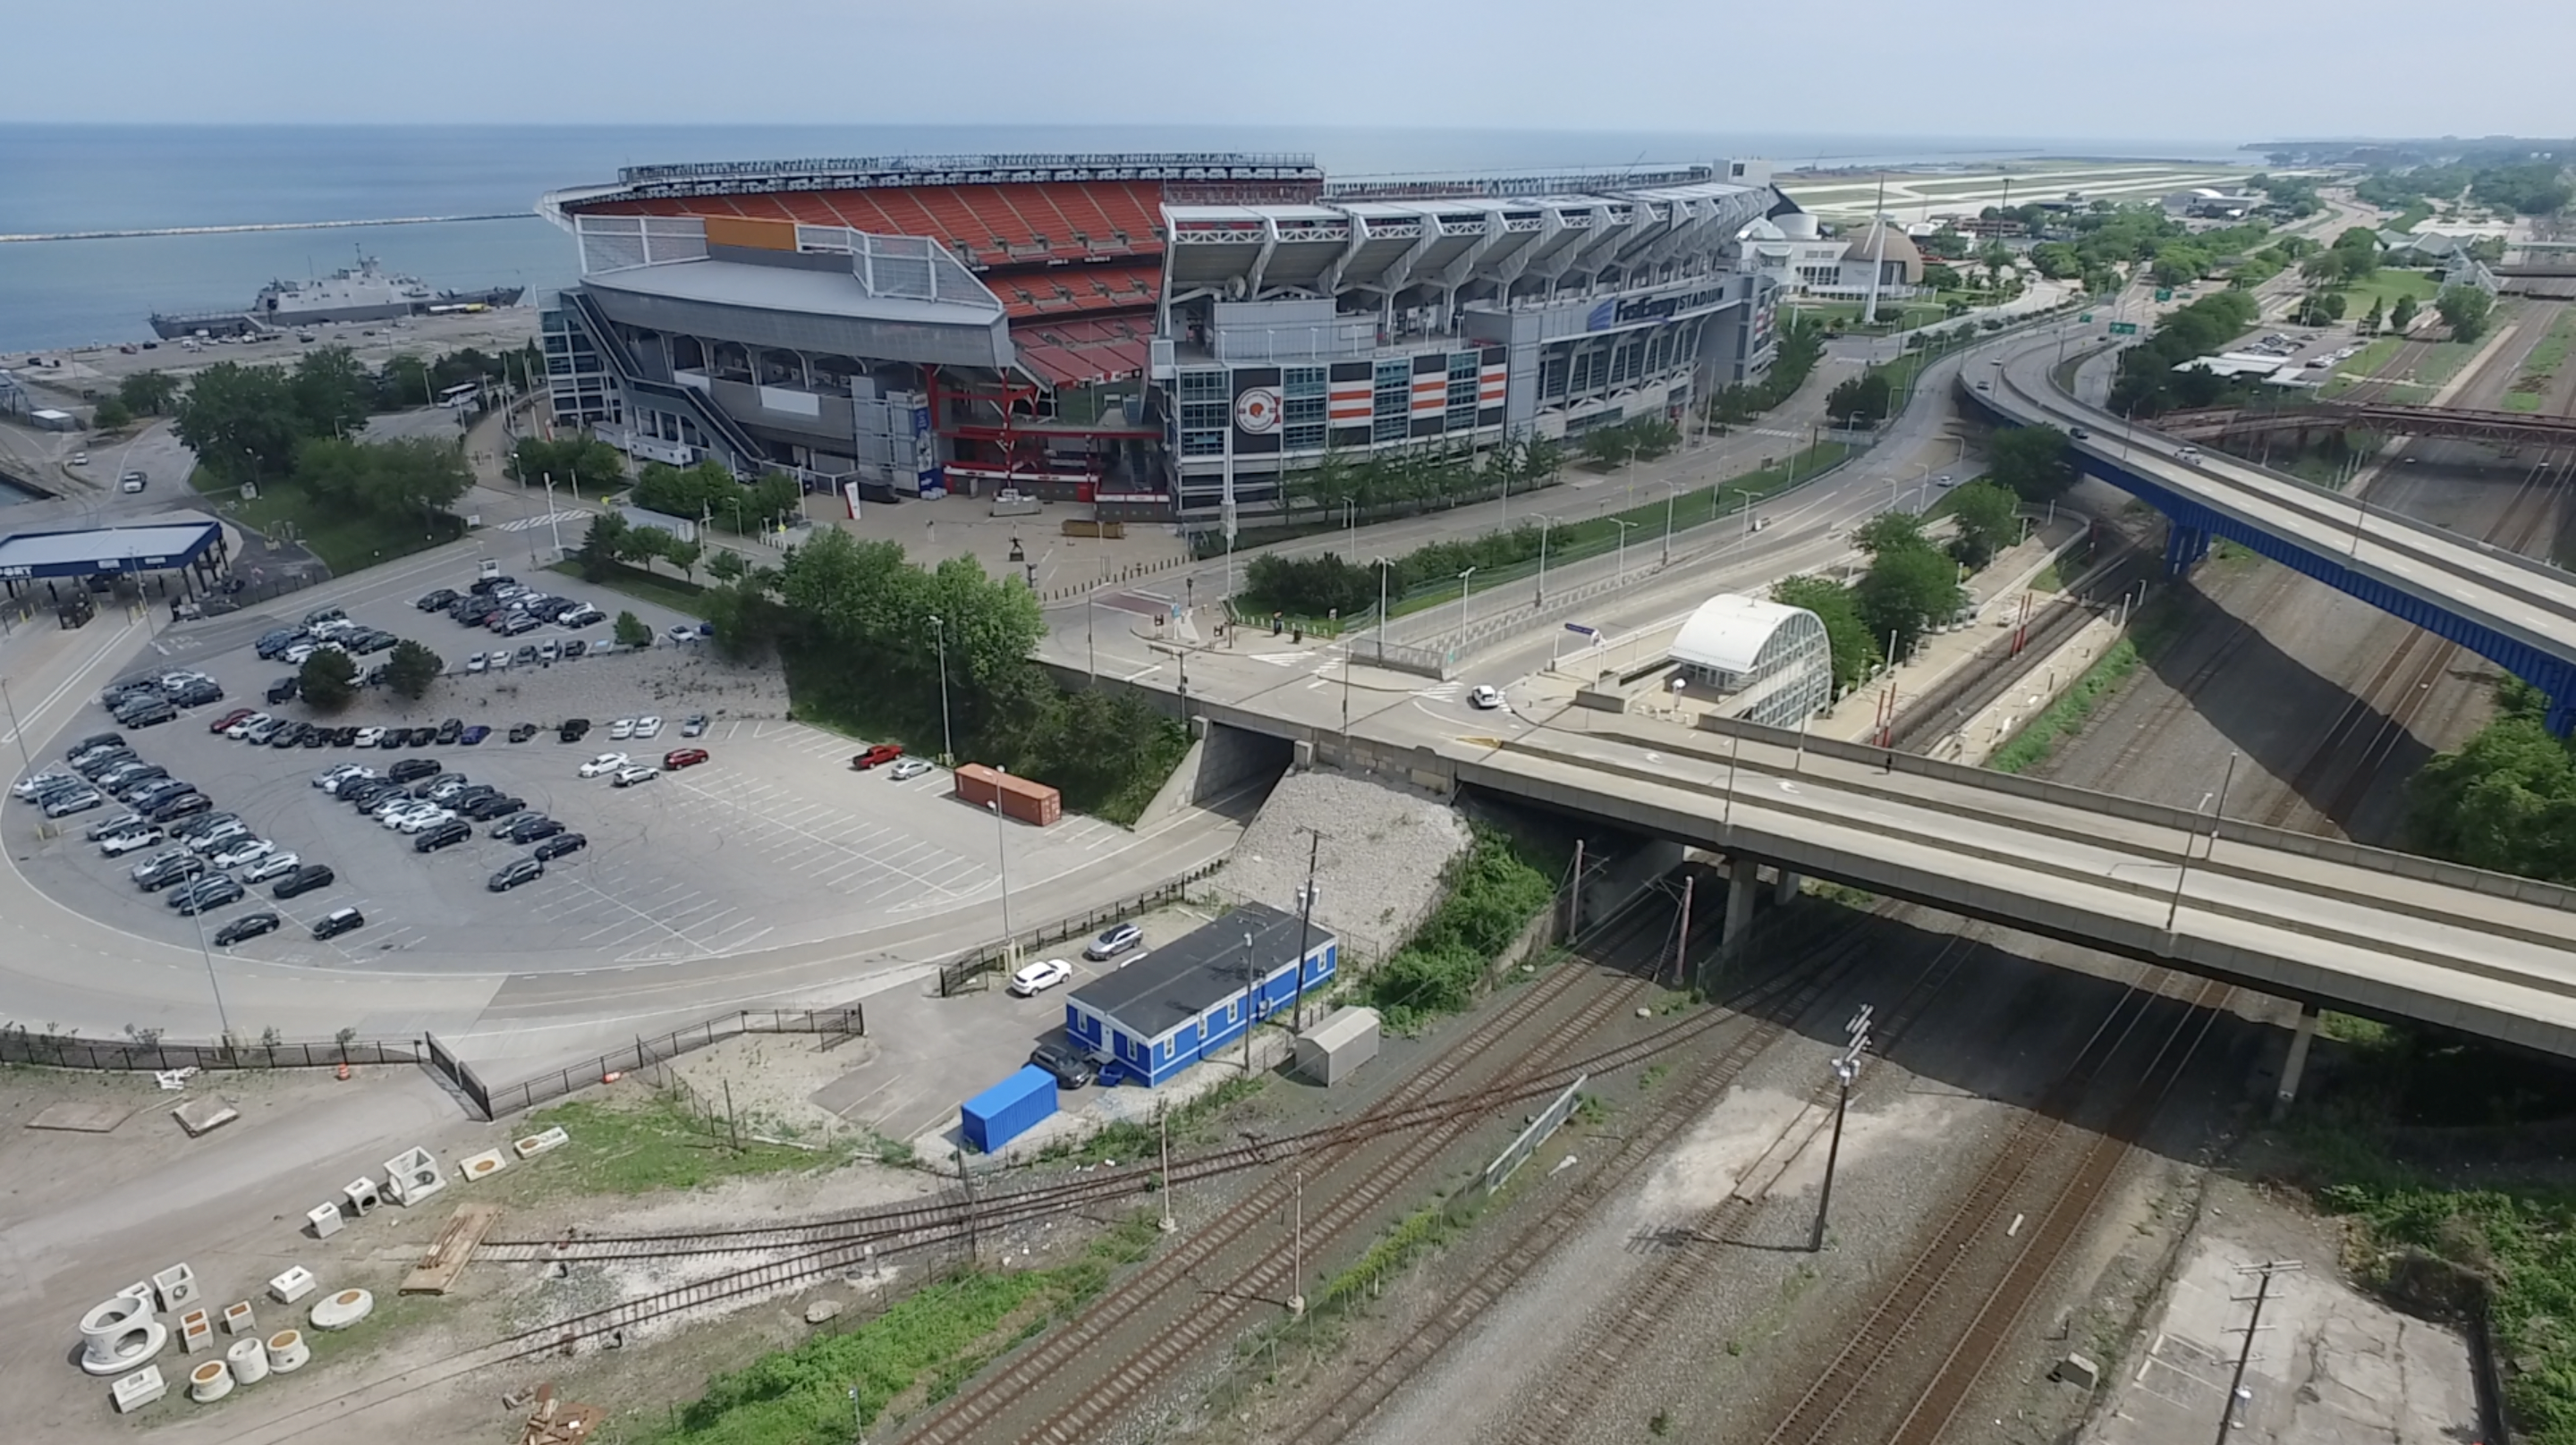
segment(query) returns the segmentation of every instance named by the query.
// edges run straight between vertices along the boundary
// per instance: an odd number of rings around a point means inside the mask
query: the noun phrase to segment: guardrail
[[[247,1044],[232,1039],[207,1043],[164,1043],[155,1037],[122,1041],[85,1039],[74,1035],[35,1032],[19,1026],[0,1028],[0,1062],[110,1072],[167,1072],[189,1067],[206,1071],[275,1068],[333,1068],[343,1065],[419,1064],[428,1062],[419,1043],[370,1041],[292,1042],[269,1040]]]
[[[617,1074],[634,1071],[743,1034],[811,1034],[846,1038],[866,1035],[864,1006],[854,1005],[820,1010],[745,1010],[712,1018],[649,1040],[642,1039],[578,1065],[569,1066],[495,1089],[485,1085],[475,1070],[433,1037],[424,1038],[425,1063],[451,1081],[488,1121],[524,1111]]]

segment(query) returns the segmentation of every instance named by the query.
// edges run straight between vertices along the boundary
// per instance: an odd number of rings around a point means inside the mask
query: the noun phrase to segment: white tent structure
[[[1703,603],[1682,627],[1668,653],[1691,683],[1716,690],[1723,698],[1719,711],[1726,716],[1777,726],[1790,726],[1828,705],[1832,687],[1831,647],[1822,620],[1807,610],[1738,594],[1720,594]]]

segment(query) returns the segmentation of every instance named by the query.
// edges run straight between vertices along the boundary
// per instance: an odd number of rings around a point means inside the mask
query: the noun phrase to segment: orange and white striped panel
[[[1364,423],[1373,420],[1373,381],[1366,377],[1351,381],[1336,381],[1330,384],[1328,399],[1329,420],[1334,423]]]
[[[1444,371],[1432,373],[1417,373],[1413,380],[1410,412],[1413,417],[1437,416],[1444,412],[1447,404],[1448,377]]]
[[[1480,371],[1479,404],[1481,408],[1504,404],[1507,390],[1507,363],[1500,361],[1484,363]]]

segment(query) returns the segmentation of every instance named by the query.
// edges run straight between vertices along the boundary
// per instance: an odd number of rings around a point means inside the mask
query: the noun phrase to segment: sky
[[[413,5],[314,0],[118,0],[110,26],[92,5],[11,5],[6,44],[18,57],[56,56],[64,63],[8,66],[0,120],[28,122],[398,124],[478,121],[504,123],[1364,124],[1373,126],[2247,141],[2307,136],[2565,135],[2570,123],[2556,69],[2576,52],[2576,5],[2515,0],[2479,12],[2492,42],[2452,36],[2474,59],[2457,84],[2419,62],[2442,23],[2417,0],[2166,0],[2148,7],[2024,0],[1944,6],[1905,0],[1747,3],[1705,0],[1312,0],[1246,5],[1227,0],[931,0],[449,0]]]

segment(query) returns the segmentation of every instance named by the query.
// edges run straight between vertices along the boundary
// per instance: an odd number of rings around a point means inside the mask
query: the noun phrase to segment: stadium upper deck
[[[1677,411],[1700,387],[1742,379],[1768,362],[1768,284],[1735,268],[1736,233],[1785,203],[1759,163],[1591,174],[1329,184],[1307,155],[1172,154],[929,157],[630,167],[612,184],[550,193],[539,210],[581,237],[585,281],[549,314],[561,420],[591,424],[648,456],[725,455],[740,467],[791,465],[819,479],[872,478],[909,491],[985,476],[1183,517],[1275,496],[1281,470],[1326,448],[1487,444],[1517,434],[1565,435],[1624,417]],[[867,431],[879,400],[916,412],[921,440]]]

